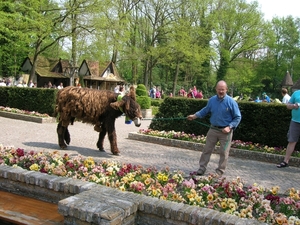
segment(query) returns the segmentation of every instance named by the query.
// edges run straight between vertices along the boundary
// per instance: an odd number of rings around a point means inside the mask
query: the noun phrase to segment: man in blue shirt
[[[241,120],[241,114],[237,103],[234,99],[227,95],[228,88],[225,81],[222,80],[217,83],[216,88],[216,92],[217,94],[209,99],[207,105],[199,111],[194,114],[187,116],[187,120],[193,120],[197,118],[202,118],[211,113],[210,120],[211,126],[207,134],[206,143],[200,158],[199,163],[200,166],[197,172],[198,175],[203,175],[205,172],[211,156],[217,142],[220,142],[220,148],[219,153],[220,155],[219,164],[216,170],[217,175],[221,176],[225,171],[227,164],[229,155],[229,151],[231,147],[231,143],[233,134],[233,130],[238,126]]]
[[[270,103],[271,101],[270,97],[264,92],[262,94],[263,98],[263,102],[267,102]]]
[[[299,110],[300,102],[300,90],[296,90],[292,95],[288,103],[287,104],[287,109],[289,109],[293,111],[291,113],[292,117],[290,123],[289,130],[287,135],[288,139],[288,143],[284,160],[279,164],[276,166],[279,168],[288,167],[288,163],[291,156],[299,139],[300,135],[300,108]]]

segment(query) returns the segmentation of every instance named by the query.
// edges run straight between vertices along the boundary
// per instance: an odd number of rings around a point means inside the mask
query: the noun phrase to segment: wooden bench
[[[0,191],[0,225],[2,220],[4,224],[32,225],[63,225],[64,217],[58,213],[58,208],[57,204],[50,203],[19,195],[10,193],[8,192]]]

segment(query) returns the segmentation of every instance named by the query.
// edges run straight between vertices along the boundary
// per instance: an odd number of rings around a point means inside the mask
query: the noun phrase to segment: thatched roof
[[[120,76],[116,67],[114,63],[112,62],[107,62],[101,63],[97,61],[94,61],[84,60],[79,68],[78,75],[83,75],[83,79],[86,80],[106,81],[115,82],[125,82],[125,80],[121,77]]]
[[[289,72],[288,70],[287,72],[282,82],[281,81],[281,86],[284,87],[288,87],[293,86],[293,82]]]
[[[300,89],[300,78],[292,87],[292,89],[293,91],[298,90]]]
[[[36,67],[35,72],[38,75],[42,77],[57,78],[69,78],[69,74],[65,74],[66,67],[67,68],[68,68],[70,64],[68,60],[58,59],[53,59],[47,58],[43,56],[38,56],[36,63]],[[27,62],[29,62],[31,66],[29,67],[31,68],[33,64],[33,57],[27,57],[24,61],[21,67]]]

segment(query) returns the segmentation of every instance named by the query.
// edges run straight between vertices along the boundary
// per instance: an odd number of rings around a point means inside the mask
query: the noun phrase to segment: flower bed
[[[110,161],[95,162],[91,157],[85,158],[78,156],[72,158],[66,154],[62,156],[57,152],[26,152],[22,149],[15,149],[12,147],[6,147],[0,146],[0,164],[3,164],[15,167],[21,167],[33,171],[78,179],[95,183],[123,190],[176,202],[181,202],[185,204],[208,208],[235,215],[242,218],[248,218],[266,222],[272,224],[300,224],[300,199],[299,197],[300,191],[293,188],[287,190],[285,197],[278,194],[278,187],[267,189],[255,184],[249,187],[244,187],[244,181],[240,178],[229,181],[224,178],[219,178],[215,175],[211,174],[206,177],[198,177],[193,174],[187,177],[180,171],[171,171],[167,168],[159,171],[155,167],[144,168],[138,165],[124,164],[120,164],[116,162]]]
[[[15,119],[22,120],[39,123],[43,123],[54,122],[56,121],[55,118],[51,117],[47,114],[43,114],[36,112],[32,111],[32,112],[24,110],[18,110],[20,109],[6,107],[0,106],[0,116],[4,117],[9,118]]]
[[[139,132],[141,134],[159,137],[171,139],[181,140],[193,142],[198,143],[205,144],[206,140],[206,136],[202,135],[187,134],[183,132],[167,131],[160,131],[149,129],[140,129]],[[238,140],[233,140],[231,144],[231,148],[242,149],[260,152],[275,154],[280,155],[285,155],[286,149],[285,147],[274,147],[266,146],[256,143],[249,142],[245,142]],[[295,150],[292,154],[293,157],[299,157],[300,159],[300,152]]]

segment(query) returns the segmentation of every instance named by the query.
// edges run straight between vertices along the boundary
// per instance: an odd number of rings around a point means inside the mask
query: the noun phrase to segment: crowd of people
[[[194,86],[190,88],[188,92],[186,91],[185,91],[184,87],[181,87],[181,88],[178,93],[178,96],[182,97],[195,98],[203,99],[203,95],[202,90],[198,91],[196,87],[197,86]]]
[[[23,87],[35,88],[37,87],[37,83],[30,80],[29,83],[28,85],[27,82],[25,80],[21,79],[19,81],[12,83],[10,79],[6,79],[2,78],[1,80],[0,78],[0,87],[3,86],[12,87],[10,86]],[[60,82],[57,86],[50,81],[47,84],[45,81],[43,88],[53,88],[62,89],[64,86],[62,82]]]

